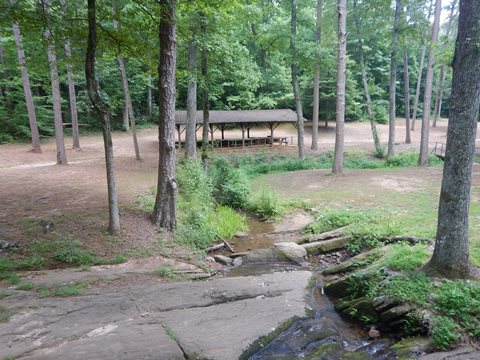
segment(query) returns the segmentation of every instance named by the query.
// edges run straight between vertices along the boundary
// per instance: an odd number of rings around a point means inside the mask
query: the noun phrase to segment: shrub
[[[209,221],[213,222],[213,226],[216,235],[224,239],[229,239],[235,236],[238,231],[246,230],[246,216],[238,213],[229,207],[225,206],[219,206],[215,211],[211,211],[209,217]]]
[[[264,188],[253,198],[249,205],[249,210],[257,214],[261,219],[266,220],[272,219],[276,217],[281,214],[282,210],[277,194]]]
[[[230,206],[236,208],[245,208],[247,204],[248,196],[250,192],[249,182],[245,174],[240,170],[234,167],[224,158],[216,158],[212,165],[212,177],[215,190],[215,197],[220,204]]]

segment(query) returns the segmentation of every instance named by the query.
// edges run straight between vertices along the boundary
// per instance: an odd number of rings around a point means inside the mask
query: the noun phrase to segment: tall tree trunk
[[[153,113],[152,109],[153,107],[152,88],[152,78],[151,74],[148,74],[148,78],[147,95],[147,117],[149,121],[151,121],[153,117]]]
[[[437,88],[435,104],[434,109],[434,117],[432,126],[436,128],[437,121],[441,114],[442,103],[443,97],[443,91],[444,83],[446,76],[447,67],[444,63],[441,68],[439,82]],[[455,9],[457,4],[457,0],[452,0],[450,7],[450,11],[449,18],[447,26],[446,35],[447,39],[449,39],[452,31],[454,16]]]
[[[357,0],[354,0],[353,4],[354,10],[354,17],[356,28],[358,40],[358,48],[360,56],[360,63],[362,78],[362,82],[364,90],[365,97],[367,102],[367,111],[370,123],[373,141],[374,141],[375,149],[376,156],[380,157],[384,157],[384,151],[381,145],[376,126],[374,115],[372,108],[372,103],[370,94],[368,86],[368,82],[366,69],[364,52],[363,45],[363,40],[361,32],[360,22],[359,15],[357,9]]]
[[[108,194],[109,212],[109,231],[115,235],[120,235],[120,223],[116,188],[114,172],[113,145],[112,143],[111,130],[108,108],[99,94],[98,89],[98,84],[95,77],[95,63],[96,41],[96,17],[95,0],[88,0],[88,39],[85,71],[88,95],[93,106],[97,111],[102,121],[103,138],[104,142]]]
[[[291,60],[291,71],[292,83],[294,95],[297,118],[298,149],[299,153],[299,158],[302,159],[304,158],[304,135],[303,112],[301,100],[300,96],[300,92],[298,78],[296,41],[297,25],[296,17],[297,15],[297,0],[291,0],[291,36],[290,40]]]
[[[477,126],[480,107],[480,57],[478,53],[478,45],[480,41],[480,2],[476,0],[460,0],[459,24],[453,66],[452,96],[448,128],[444,170],[439,205],[437,234],[433,256],[426,266],[426,271],[452,278],[463,278],[469,275],[469,261],[468,240],[470,192]]]
[[[411,143],[410,122],[410,90],[409,73],[408,54],[408,50],[405,49],[403,58],[404,72],[404,87],[405,109],[406,131],[406,138],[405,143],[410,144]]]
[[[72,136],[73,144],[72,148],[76,150],[80,150],[80,142],[78,121],[77,106],[75,88],[75,84],[72,70],[71,61],[72,56],[71,45],[71,41],[69,37],[67,37],[64,44],[65,54],[67,58],[67,77],[69,92],[69,97],[71,117],[72,127]],[[67,5],[65,0],[60,0],[62,8],[62,17],[64,17],[67,11]]]
[[[202,104],[203,112],[202,135],[202,156],[201,156],[205,172],[207,172],[208,168],[208,149],[209,121],[209,108],[208,73],[208,64],[207,41],[207,20],[205,14],[201,13],[200,15],[201,21],[202,46],[201,69],[201,73],[203,82],[202,91]]]
[[[389,100],[389,135],[388,144],[387,159],[395,155],[395,133],[396,111],[396,95],[397,61],[396,56],[397,58],[398,35],[400,18],[402,7],[401,0],[396,0],[396,5],[393,28],[390,73]]]
[[[186,127],[185,150],[185,156],[188,158],[196,158],[196,122],[197,100],[197,52],[196,39],[192,32],[192,37],[189,45],[188,60],[188,64],[190,80],[188,84],[187,97],[187,122]]]
[[[22,37],[20,33],[20,28],[18,23],[14,21],[12,28],[15,40],[19,65],[22,76],[22,80],[29,121],[30,129],[31,133],[32,149],[33,152],[41,152],[40,138],[38,128],[36,117],[35,108],[34,104],[30,85],[29,74],[26,65],[25,58],[25,54],[23,46],[23,42]]]
[[[435,60],[435,49],[438,41],[439,27],[441,12],[441,0],[436,0],[435,4],[434,21],[432,28],[432,36],[430,45],[425,84],[425,89],[423,109],[422,128],[421,132],[420,151],[418,165],[423,166],[428,165],[429,128],[429,124],[431,108],[431,102],[433,79],[434,71],[433,67]]]
[[[67,160],[64,141],[63,126],[61,103],[61,96],[59,78],[57,64],[54,35],[48,24],[47,28],[44,32],[44,37],[47,43],[47,49],[52,90],[52,96],[55,130],[56,145],[57,159],[57,164],[62,165],[68,165]],[[50,7],[49,0],[42,0],[45,13],[48,17]]]
[[[133,140],[136,160],[140,161],[142,160],[139,148],[137,135],[136,130],[136,121],[135,117],[131,98],[129,90],[128,79],[126,71],[125,62],[123,56],[119,55],[117,58],[119,66],[121,77],[124,96],[125,109],[124,112],[124,126],[126,123],[125,129],[128,131],[131,127]],[[117,31],[119,30],[119,25],[117,20],[117,16],[116,7],[114,6],[112,7],[113,17],[113,22],[114,30]],[[125,115],[127,119],[125,123]]]
[[[332,172],[336,174],[343,174],[344,147],[344,134],[345,112],[345,99],[346,77],[346,0],[338,0],[338,58],[336,108],[336,135],[335,142],[334,159]]]
[[[313,96],[313,107],[312,130],[312,141],[311,150],[318,150],[318,134],[319,112],[319,91],[320,69],[320,64],[318,59],[315,65],[314,75]],[[317,0],[316,26],[316,43],[319,48],[321,44],[321,22],[322,14],[323,0]]]
[[[6,66],[4,56],[4,49],[1,43],[1,36],[0,39],[0,64],[2,67],[2,75],[5,81],[8,81],[8,73],[6,69]],[[0,97],[2,97],[6,96],[6,92],[4,88],[4,86],[0,86]]]
[[[415,123],[416,121],[419,102],[421,86],[422,76],[423,72],[424,62],[426,51],[426,47],[425,45],[421,47],[420,61],[418,69],[418,73],[416,87],[416,91],[415,95],[413,112],[411,124],[411,130],[415,132]]]
[[[172,230],[176,227],[176,206],[177,186],[175,178],[176,172],[175,129],[175,101],[176,93],[175,80],[176,58],[176,0],[160,0],[160,18],[159,31],[160,49],[159,76],[159,158],[157,191],[153,215],[154,224],[160,228]]]
[[[442,65],[440,72],[439,82],[438,82],[435,101],[432,127],[436,127],[438,118],[440,117],[442,103],[443,97],[443,86],[446,76],[446,65]]]

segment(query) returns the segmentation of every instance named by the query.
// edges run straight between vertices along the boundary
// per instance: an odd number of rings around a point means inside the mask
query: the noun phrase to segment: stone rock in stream
[[[377,313],[374,309],[371,300],[364,298],[360,298],[349,301],[345,300],[340,300],[335,304],[335,308],[342,313],[352,318],[358,319],[364,322],[372,324],[377,322],[379,318]]]
[[[301,246],[293,242],[276,242],[273,247],[276,252],[278,256],[284,257],[295,262],[299,264],[302,263],[303,258],[307,257],[307,251]]]
[[[382,322],[387,323],[389,323],[404,317],[411,312],[415,310],[415,308],[408,304],[402,304],[389,309],[386,311],[380,314],[380,318]]]
[[[233,267],[237,267],[242,265],[243,263],[243,258],[241,257],[235,257],[237,258],[233,259],[233,264],[232,262]]]
[[[230,258],[226,256],[220,255],[215,255],[214,257],[215,261],[221,264],[229,266],[230,265],[233,263],[233,259]]]
[[[349,283],[347,279],[338,279],[325,284],[324,289],[324,290],[326,294],[335,298],[342,298],[346,296],[347,296],[347,292],[350,288],[351,286],[350,281]]]

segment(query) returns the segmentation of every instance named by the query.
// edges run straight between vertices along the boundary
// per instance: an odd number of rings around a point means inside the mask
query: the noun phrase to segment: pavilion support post
[[[242,147],[245,148],[245,129],[246,131],[244,124],[241,124],[240,126],[242,134]]]
[[[176,125],[177,132],[178,138],[178,149],[181,149],[181,125]]]
[[[250,127],[248,127],[247,130],[247,138],[250,138]]]
[[[220,126],[221,134],[221,139],[224,140],[224,134],[225,128],[225,124],[221,124]]]

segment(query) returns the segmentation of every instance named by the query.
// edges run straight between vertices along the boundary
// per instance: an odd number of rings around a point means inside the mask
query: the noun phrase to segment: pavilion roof
[[[224,124],[257,123],[297,123],[297,113],[289,109],[274,109],[272,110],[210,110],[209,119],[210,124]],[[178,110],[175,115],[176,125],[186,125],[186,116],[187,112],[184,110]],[[196,114],[196,123],[200,125],[203,121],[203,114],[201,110],[198,110]]]

